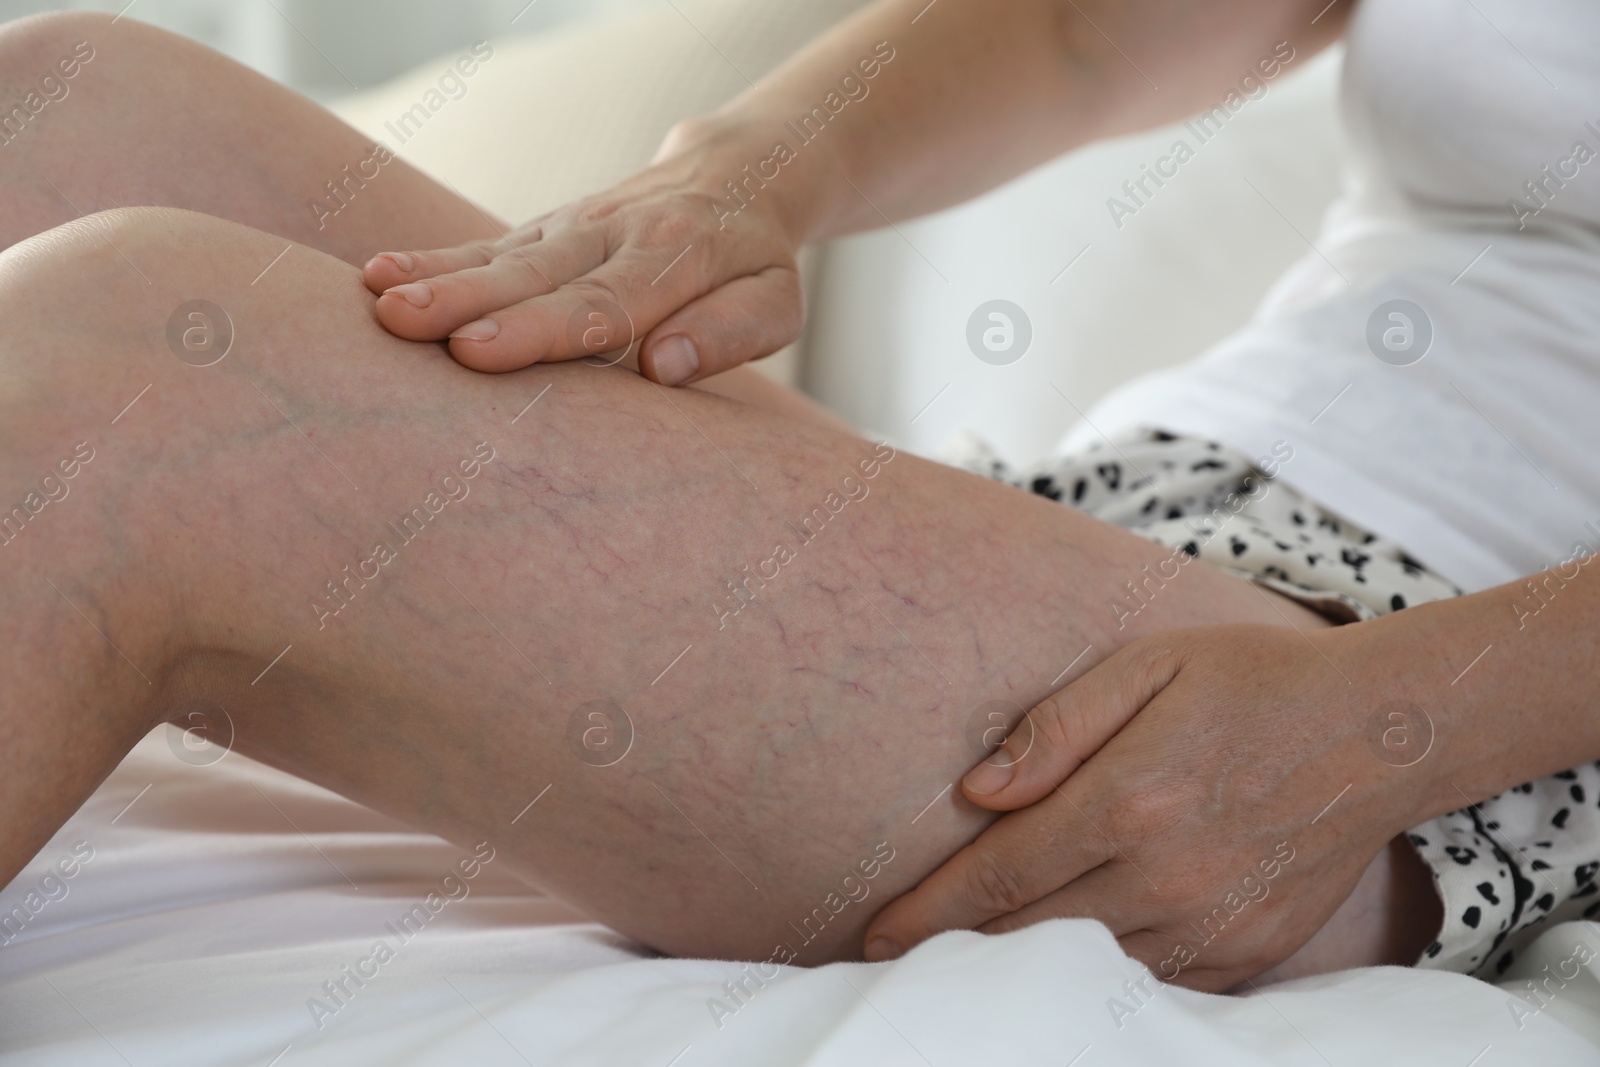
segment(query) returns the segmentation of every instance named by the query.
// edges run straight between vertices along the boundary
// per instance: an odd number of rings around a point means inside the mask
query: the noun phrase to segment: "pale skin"
[[[81,441],[95,449],[65,498],[45,506],[1,549],[0,666],[10,696],[0,711],[2,879],[14,874],[152,725],[223,707],[238,749],[468,846],[486,839],[531,882],[664,951],[766,959],[787,942],[803,964],[858,957],[874,910],[921,880],[996,819],[948,787],[973,764],[973,714],[993,700],[1026,707],[1137,637],[1231,622],[1318,635],[1327,623],[1293,602],[1196,563],[1156,611],[1120,631],[1103,601],[1164,549],[1058,505],[904,455],[886,456],[792,396],[746,380],[739,401],[691,389],[670,394],[631,372],[572,363],[486,377],[456,365],[435,345],[400,340],[380,329],[357,266],[383,246],[481,238],[497,224],[399,163],[327,232],[314,230],[303,199],[370,145],[308,104],[192,46],[131,23],[74,15],[8,26],[0,46],[15,56],[52,56],[90,38],[98,56],[75,80],[73,102],[0,153],[13,208],[2,218],[13,246],[0,256],[3,499],[20,500]],[[849,475],[871,491],[847,502],[731,620],[715,607],[729,577],[762,560]],[[387,526],[441,488],[467,486],[329,619],[325,586],[393,536]],[[198,297],[226,309],[236,337],[225,359],[202,369],[174,356],[164,334],[174,309]],[[621,763],[592,767],[568,734],[574,712],[593,699],[611,699],[629,712],[637,737]],[[1372,894],[1344,895],[1366,930],[1430,932],[1382,862],[1370,865]],[[1314,971],[1399,958],[1401,947],[1314,938],[1299,958]],[[793,930],[883,847],[868,899],[839,908],[809,943]],[[172,168],[166,155],[195,139],[214,147],[201,167]],[[100,213],[69,224],[61,199]]]
[[[1200,5],[1178,0],[1009,0],[1005,5],[957,0],[878,0],[829,31],[717,112],[679,124],[668,136],[654,165],[615,187],[519,226],[505,238],[450,246],[405,245],[365,265],[381,323],[401,337],[449,341],[451,354],[470,368],[500,371],[574,355],[566,323],[585,301],[604,300],[625,308],[641,341],[640,371],[657,381],[674,384],[699,380],[774,351],[798,335],[804,316],[794,257],[800,245],[952,206],[1082,144],[1184,117],[1219,99],[1286,41],[1302,62],[1341,34],[1350,4],[1311,0],[1238,0]],[[846,91],[865,98],[844,108],[819,136],[801,143],[790,124]],[[780,139],[795,152],[771,181],[730,195],[729,182],[749,182],[745,169],[770,159]],[[687,247],[686,257],[655,285],[657,272]]]
[[[969,926],[998,931],[1052,916],[1088,914],[1107,922],[1133,955],[1158,968],[1189,918],[1209,912],[1267,854],[1266,828],[1312,827],[1323,804],[1348,784],[1341,814],[1303,832],[1293,871],[1243,935],[1212,944],[1174,980],[1219,989],[1269,970],[1277,977],[1314,972],[1334,958],[1411,962],[1436,928],[1439,906],[1413,853],[1395,836],[1408,826],[1599,755],[1587,663],[1597,634],[1590,593],[1565,598],[1573,626],[1546,629],[1541,652],[1566,669],[1534,671],[1530,654],[1479,664],[1471,692],[1447,684],[1511,619],[1526,590],[1516,586],[1325,636],[1330,652],[1248,628],[1188,636],[1114,661],[1084,685],[1101,697],[1087,704],[1070,689],[1035,717],[1063,741],[1005,790],[978,780],[963,785],[968,799],[999,812],[1020,809],[881,917],[867,955],[888,958],[940,929]],[[596,299],[627,307],[641,342],[640,372],[660,383],[696,382],[773,350],[796,335],[803,317],[793,254],[801,244],[954,205],[1075,146],[1182,117],[1214,104],[1248,72],[1271,78],[1278,68],[1261,64],[1286,43],[1300,64],[1342,33],[1354,3],[1319,0],[1073,0],[1025,0],[1004,4],[879,0],[826,34],[722,109],[674,129],[651,167],[617,187],[527,223],[500,240],[388,250],[364,266],[380,322],[399,337],[443,340],[462,365],[495,372],[574,356],[565,324],[574,307]],[[1454,725],[1423,773],[1395,776],[1370,753],[1371,711],[1401,693]],[[871,95],[851,103],[764,186],[742,182],[831,90],[857,97],[866,83]],[[1107,835],[1080,836],[1084,820],[1142,838],[1138,846],[1108,851]],[[1269,727],[1283,704],[1302,713],[1303,738]],[[1198,733],[1235,758],[1196,757],[1179,739]],[[653,286],[654,265],[691,248],[663,286]],[[1133,725],[1069,780],[1076,767],[1136,712]],[[1168,789],[1130,791],[1135,766]],[[1329,956],[1295,950],[1320,929],[1310,946],[1336,945]],[[1229,667],[1256,664],[1246,686]]]

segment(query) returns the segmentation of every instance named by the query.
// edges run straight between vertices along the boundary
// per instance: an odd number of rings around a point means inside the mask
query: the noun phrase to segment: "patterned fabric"
[[[1024,472],[1013,471],[980,440],[965,434],[948,444],[940,458],[953,465],[1048,497],[1272,588],[1341,623],[1371,619],[1413,605],[1461,594],[1460,589],[1411,558],[1398,545],[1349,523],[1270,476],[1293,461],[1288,445],[1255,462],[1214,442],[1147,429],[1121,435],[1081,453],[1050,459]],[[1516,952],[1544,924],[1600,916],[1600,762],[1545,778],[1413,828],[1407,837],[1432,872],[1446,913],[1443,928],[1416,965],[1494,978],[1509,969]]]

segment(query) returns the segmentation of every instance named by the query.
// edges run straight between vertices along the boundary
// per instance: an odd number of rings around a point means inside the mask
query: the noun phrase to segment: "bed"
[[[1152,984],[1097,923],[1059,920],[1000,937],[947,933],[893,963],[759,972],[737,962],[661,958],[519,883],[488,857],[415,831],[338,796],[164,726],[149,735],[0,897],[0,1065],[629,1064],[692,1067],[716,1064],[1283,1064],[1600,1064],[1600,934],[1591,923],[1552,926],[1496,985],[1454,975],[1382,967],[1278,985],[1244,997],[1206,996]],[[1072,416],[1038,404],[1039,380],[1054,377],[1080,406],[1127,374],[1189,355],[1241,320],[1267,281],[1304,249],[1284,218],[1310,227],[1335,186],[1331,56],[1270,95],[1138,228],[1112,229],[1100,206],[1106,183],[1162,140],[1161,132],[1076,154],[954,213],[834,244],[806,263],[815,303],[808,335],[766,369],[809,385],[860,423],[927,452],[955,428],[977,429],[1014,457],[1047,446]],[[444,122],[419,130],[399,152],[507,218],[523,218],[619,177],[643,162],[673,117],[710,108],[856,4],[853,0],[774,5],[751,0],[688,0],[499,47]],[[993,372],[964,355],[960,324],[940,326],[945,309],[1018,292],[1035,311],[1037,357],[976,383],[960,376]],[[375,136],[425,93],[452,56],[342,104],[343,115]],[[1270,184],[1284,217],[1250,207],[1236,170],[1247,163]],[[924,401],[957,380],[978,402],[946,411]],[[1208,241],[1201,216],[1223,196],[1230,241]],[[939,280],[926,274],[924,256],[981,266]],[[1001,259],[981,253],[1038,231],[1052,235]],[[1085,246],[1102,258],[1094,270],[1071,275],[1069,260]]]
[[[947,933],[893,963],[763,972],[738,962],[662,958],[523,886],[484,856],[412,830],[336,795],[165,726],[149,735],[2,896],[0,902],[29,916],[0,952],[0,1066],[130,1065],[617,1065],[1032,1064],[1083,1067],[1109,1063],[1264,1064],[1573,1064],[1600,1061],[1600,966],[1592,962],[1538,1003],[1519,994],[1525,981],[1565,972],[1575,945],[1599,940],[1588,923],[1553,927],[1497,986],[1454,975],[1382,967],[1274,986],[1247,997],[1208,996],[1150,983],[1097,922],[1057,920],[1006,936]]]

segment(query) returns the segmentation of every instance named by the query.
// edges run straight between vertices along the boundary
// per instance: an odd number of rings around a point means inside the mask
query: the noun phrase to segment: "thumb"
[[[962,778],[962,789],[969,800],[982,807],[1002,811],[1023,808],[1045,797],[1095,753],[1177,675],[1182,661],[1169,642],[1146,639],[1125,647],[1031,709],[1009,734],[999,749]]]
[[[804,320],[804,303],[798,271],[792,266],[771,266],[756,274],[739,277],[684,306],[657,325],[646,339],[638,362],[644,376],[664,385],[683,385],[704,379],[776,351],[798,336]]]

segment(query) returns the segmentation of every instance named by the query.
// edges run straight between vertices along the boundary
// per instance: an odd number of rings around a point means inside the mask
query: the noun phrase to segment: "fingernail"
[[[425,282],[414,282],[393,287],[387,290],[385,295],[393,294],[401,297],[408,303],[417,308],[427,308],[432,303],[434,295],[430,285]]]
[[[884,937],[875,937],[869,941],[865,947],[865,956],[868,962],[878,962],[896,959],[903,955],[903,950],[894,942]]]
[[[691,378],[699,369],[700,363],[695,345],[685,336],[673,335],[657,343],[654,349],[654,364],[658,381],[663,384],[677,385]]]
[[[1006,787],[1014,777],[1014,762],[997,763],[986,760],[963,778],[963,787],[967,792],[977,795],[988,795],[997,793]],[[1003,751],[995,755],[1008,761],[1007,756]]]
[[[466,324],[460,327],[449,336],[453,339],[465,339],[477,341],[489,341],[495,338],[499,332],[499,325],[494,319],[485,317]]]
[[[392,261],[401,271],[409,273],[415,269],[415,261],[413,256],[405,252],[387,252],[379,254],[381,258],[386,258]]]

